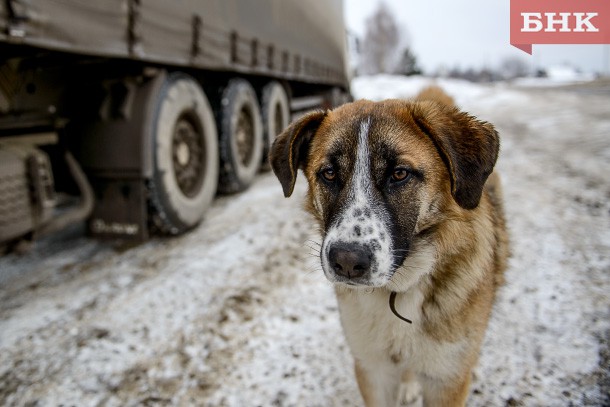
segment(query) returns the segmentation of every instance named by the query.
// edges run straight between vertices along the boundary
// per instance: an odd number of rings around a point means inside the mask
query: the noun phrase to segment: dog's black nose
[[[370,249],[363,245],[350,243],[338,243],[332,245],[329,250],[329,263],[337,275],[351,279],[357,278],[362,276],[370,270],[371,260],[372,255]]]

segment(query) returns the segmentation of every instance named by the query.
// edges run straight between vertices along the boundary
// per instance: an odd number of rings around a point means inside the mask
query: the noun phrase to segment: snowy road
[[[0,405],[13,406],[343,406],[361,405],[352,373],[351,359],[340,330],[335,299],[315,259],[316,240],[300,205],[305,189],[302,176],[292,199],[285,200],[273,175],[265,174],[244,194],[217,199],[203,224],[188,235],[172,239],[157,239],[134,248],[87,240],[79,227],[38,242],[28,255],[0,257]],[[503,178],[513,254],[473,383],[469,406],[517,406],[610,405],[610,371],[610,92],[582,92],[571,89],[513,89],[504,85],[489,87],[453,81],[440,81],[464,109],[498,126],[503,144],[498,168]],[[372,98],[409,97],[427,82],[423,79],[376,77],[354,81],[354,96]]]

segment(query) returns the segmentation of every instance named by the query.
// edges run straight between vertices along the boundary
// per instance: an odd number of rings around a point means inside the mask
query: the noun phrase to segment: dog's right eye
[[[326,181],[331,182],[335,180],[336,176],[336,172],[332,168],[328,168],[321,171],[321,175]]]

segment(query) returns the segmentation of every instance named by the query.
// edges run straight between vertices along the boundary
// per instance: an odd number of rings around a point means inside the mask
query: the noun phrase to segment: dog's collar
[[[400,315],[397,311],[395,305],[395,303],[397,292],[392,291],[390,294],[389,299],[389,305],[390,309],[395,316],[404,321],[410,324],[412,323],[412,321]]]

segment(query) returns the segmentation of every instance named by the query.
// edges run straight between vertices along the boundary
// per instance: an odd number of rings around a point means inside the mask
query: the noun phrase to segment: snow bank
[[[511,89],[503,83],[484,85],[456,79],[434,78],[415,76],[377,75],[373,76],[363,76],[355,78],[352,82],[351,89],[355,99],[366,99],[377,101],[391,98],[408,99],[416,96],[419,91],[428,86],[435,85],[442,87],[449,95],[453,97],[458,106],[468,109],[475,109],[483,104],[488,107],[506,104],[523,102],[526,98],[521,94]]]

